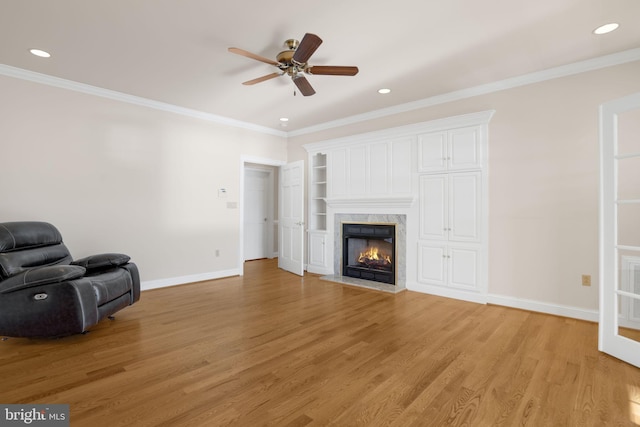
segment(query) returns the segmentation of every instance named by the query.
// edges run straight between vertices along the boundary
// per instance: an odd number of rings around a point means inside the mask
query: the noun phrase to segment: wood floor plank
[[[640,424],[640,370],[597,351],[597,324],[497,306],[475,304],[407,291],[396,295],[339,285],[309,274],[302,278],[278,269],[274,259],[248,262],[243,276],[146,291],[138,303],[118,313],[115,320],[102,321],[88,334],[53,340],[10,339],[0,343],[0,403],[69,403],[72,426],[361,426],[515,426],[628,426]]]

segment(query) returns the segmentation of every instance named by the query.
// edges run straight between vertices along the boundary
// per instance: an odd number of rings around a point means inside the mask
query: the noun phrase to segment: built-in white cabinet
[[[390,196],[411,195],[412,163],[412,147],[415,137],[406,137],[341,148],[335,148],[328,153],[328,197],[340,199],[348,197],[363,198],[370,198]]]
[[[435,132],[425,133],[418,135],[418,172],[426,172],[451,171],[469,169],[480,168],[482,164],[482,135],[480,126],[473,126]]]
[[[438,242],[420,241],[418,249],[418,263],[419,269],[418,280],[423,283],[465,290],[477,290],[479,282],[480,252],[477,245]]]
[[[480,242],[481,200],[481,171],[445,174],[424,175],[420,177],[420,183],[419,196],[421,213],[420,218],[420,239],[466,242]]]
[[[326,274],[329,270],[331,263],[328,258],[328,250],[327,241],[328,237],[327,228],[328,228],[327,207],[328,163],[328,155],[323,152],[314,152],[309,154],[309,165],[308,202],[309,210],[308,214],[307,265],[307,271],[322,274]]]
[[[309,221],[307,255],[308,272],[340,275],[341,237],[335,219],[366,214],[406,216],[406,255],[397,257],[406,267],[405,287],[417,291],[480,302],[486,301],[488,260],[487,253],[487,128],[494,111],[485,111],[309,144],[303,146],[309,154]]]
[[[420,215],[420,230],[418,246],[418,281],[428,284],[471,290],[476,290],[480,283],[480,265],[482,253],[481,243],[482,239],[482,171],[469,171],[420,175],[419,185]]]
[[[327,243],[327,232],[325,231],[310,230],[308,233],[309,240],[308,251],[308,263],[307,270],[311,272],[324,273],[330,263],[328,258]]]

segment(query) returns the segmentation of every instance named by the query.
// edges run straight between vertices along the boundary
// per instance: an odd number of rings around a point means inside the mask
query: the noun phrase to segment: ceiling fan
[[[303,96],[311,96],[316,92],[303,74],[319,75],[355,76],[359,70],[354,66],[313,66],[308,64],[308,60],[317,49],[322,42],[321,38],[314,34],[306,33],[300,42],[294,39],[287,39],[284,44],[287,49],[279,53],[276,57],[276,61],[263,57],[241,49],[232,47],[228,49],[230,52],[269,64],[277,67],[280,71],[241,83],[247,85],[251,85],[275,78],[286,74],[291,77],[296,86]]]

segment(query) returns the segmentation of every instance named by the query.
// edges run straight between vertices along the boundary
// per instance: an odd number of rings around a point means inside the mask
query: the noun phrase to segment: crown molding
[[[290,137],[313,133],[321,131],[406,112],[438,105],[504,90],[564,77],[640,60],[640,48],[633,49],[544,70],[473,87],[438,95],[420,100],[347,117],[340,119],[288,132],[286,136]]]
[[[0,75],[11,77],[96,96],[140,106],[190,117],[215,123],[287,138],[287,133],[262,126],[196,110],[182,107],[124,93],[56,77],[19,68],[10,66],[4,64],[0,64]]]
[[[114,100],[221,124],[285,138],[308,134],[406,112],[509,89],[623,64],[640,60],[640,47],[620,52],[502,80],[447,93],[407,103],[347,117],[292,131],[287,132],[204,112],[97,87],[6,65],[0,63],[0,75],[16,78]]]
[[[316,142],[305,144],[302,147],[308,152],[314,152],[355,145],[408,137],[414,138],[416,134],[432,132],[470,126],[483,125],[488,124],[495,113],[495,109],[454,116],[381,130]]]

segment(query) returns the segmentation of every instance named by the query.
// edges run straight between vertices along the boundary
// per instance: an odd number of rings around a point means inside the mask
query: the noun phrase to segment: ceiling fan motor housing
[[[290,65],[292,63],[292,59],[295,52],[295,50],[287,50],[279,53],[276,57],[277,62],[278,62],[282,64]]]

